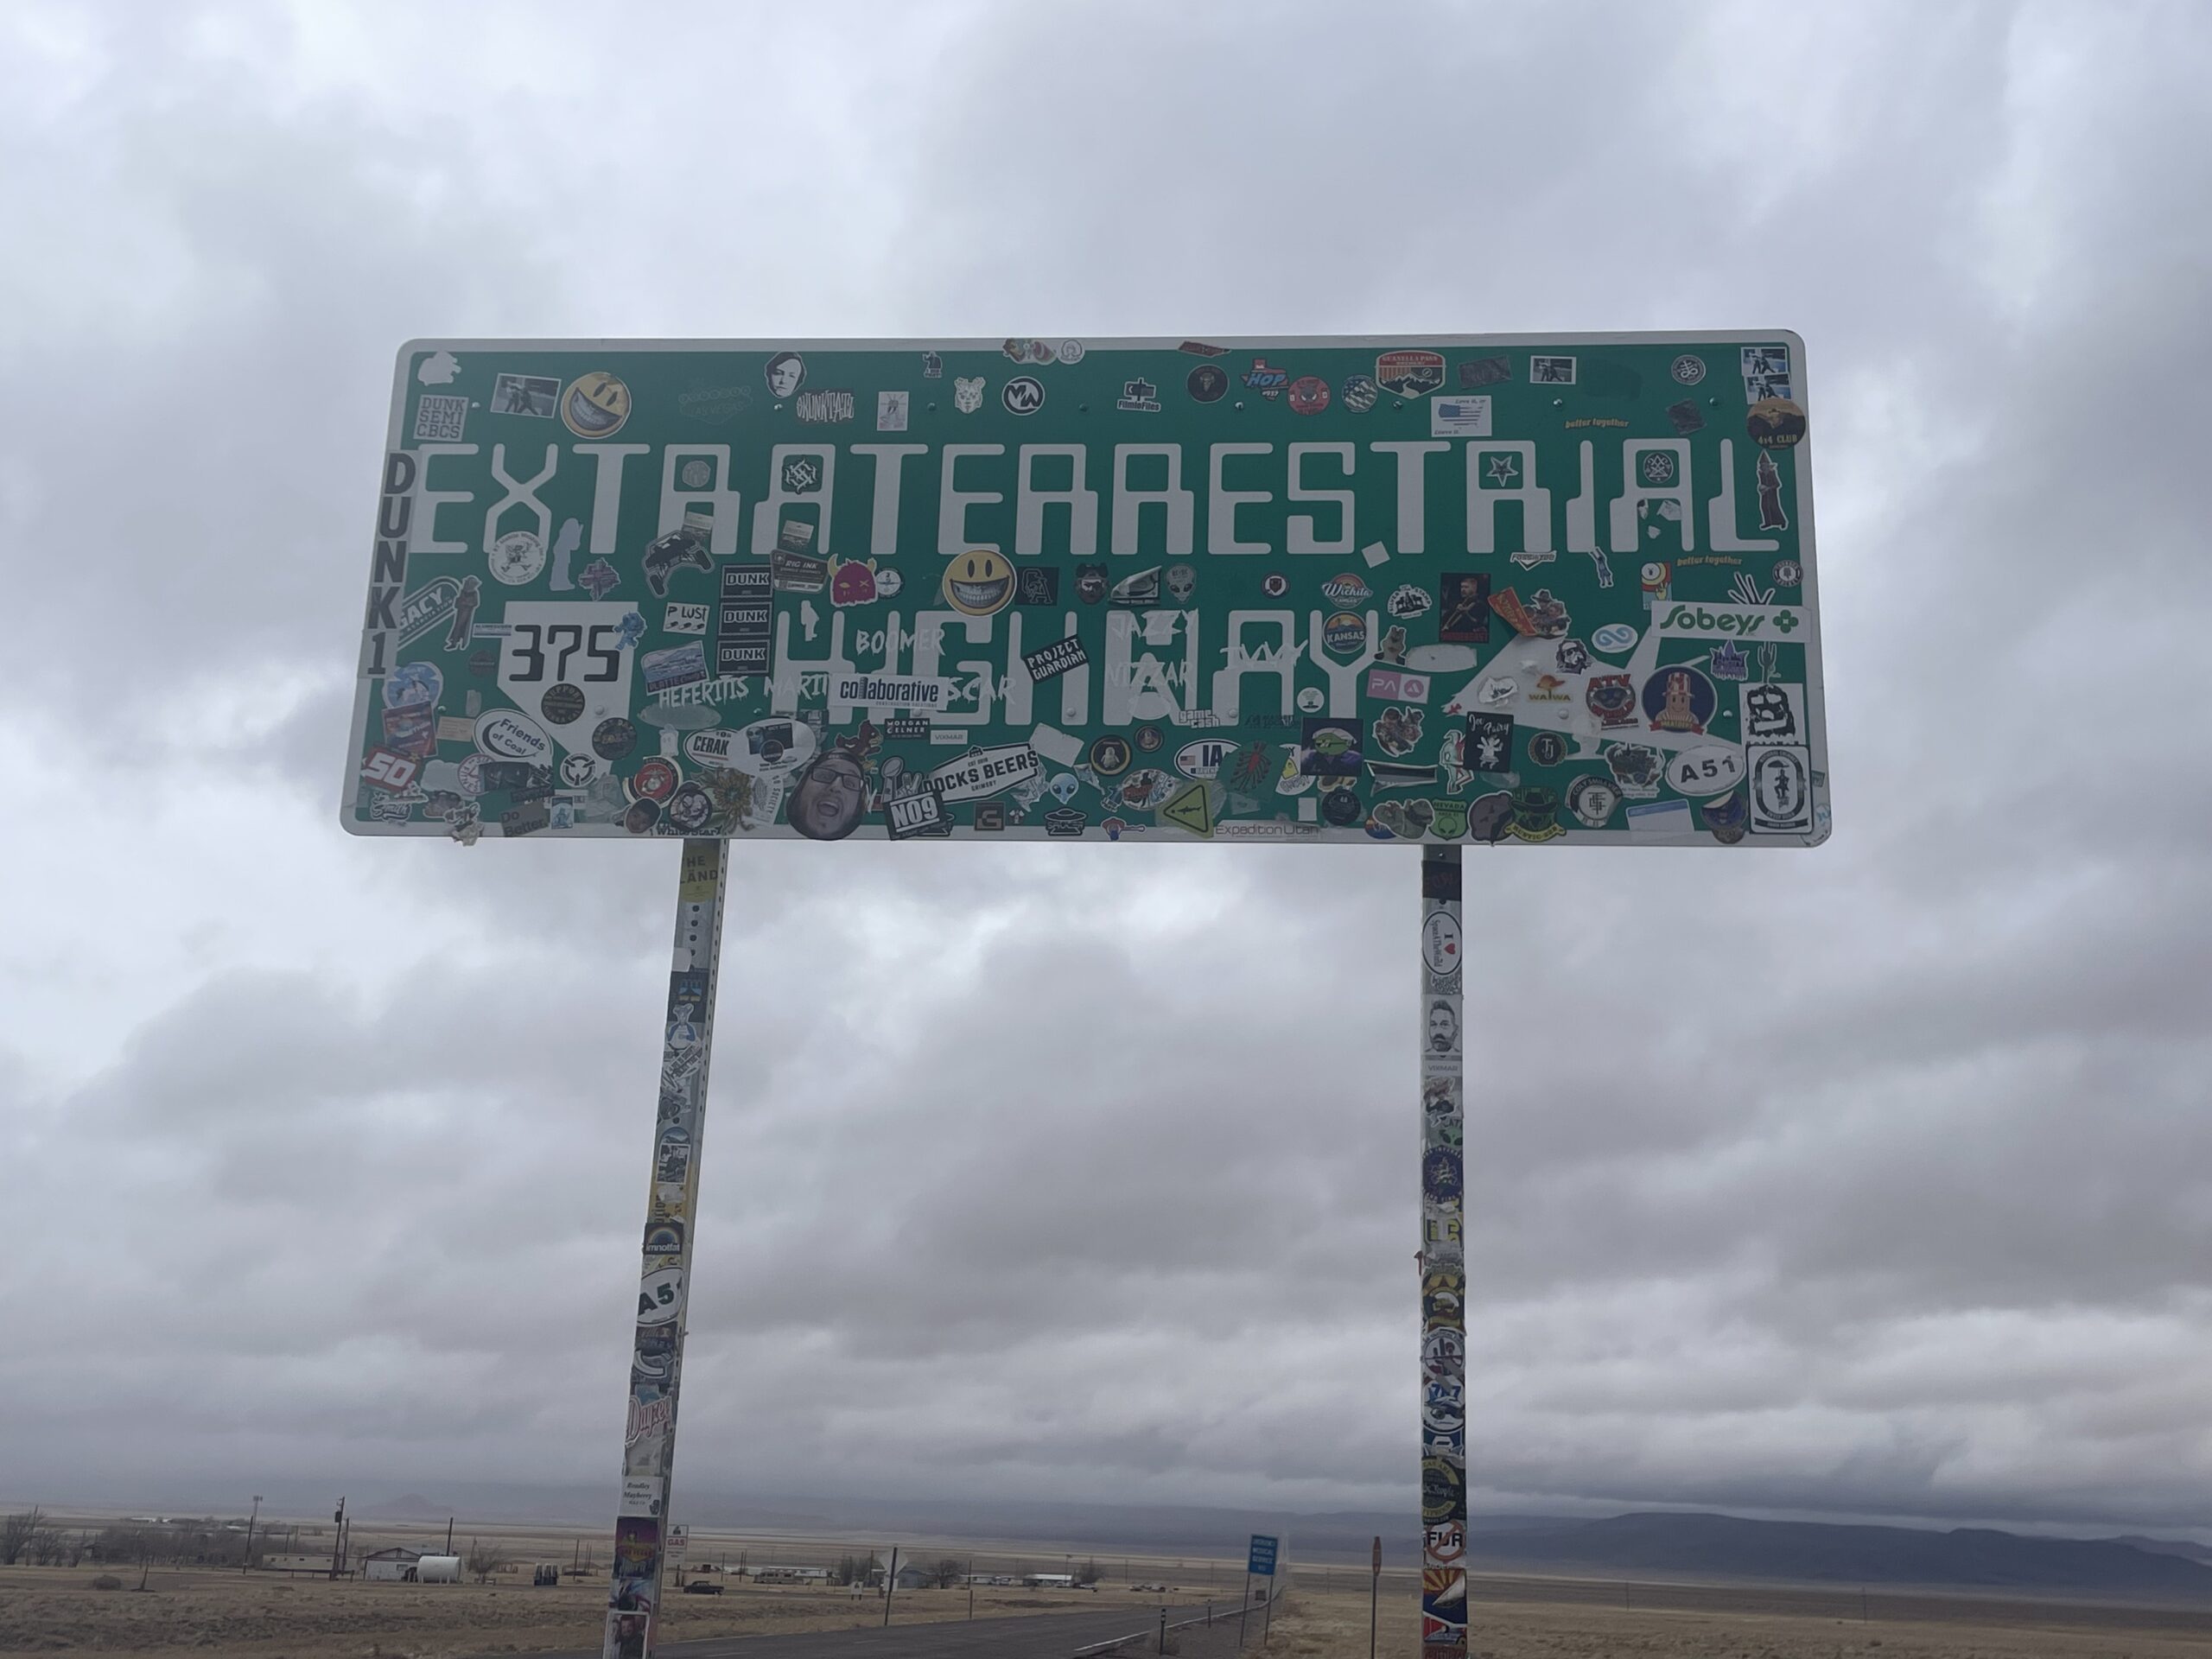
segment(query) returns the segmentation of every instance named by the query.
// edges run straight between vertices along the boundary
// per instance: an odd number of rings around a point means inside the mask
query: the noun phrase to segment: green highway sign
[[[401,350],[381,477],[341,820],[354,833],[486,836],[954,837],[1770,846],[1818,844],[1830,830],[1802,341],[1789,333],[1545,336],[785,342],[416,341]]]

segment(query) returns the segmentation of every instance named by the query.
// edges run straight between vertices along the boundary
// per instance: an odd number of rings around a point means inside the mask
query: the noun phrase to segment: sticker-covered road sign
[[[1818,844],[1830,830],[1802,341],[1772,334],[855,342],[415,342],[402,350],[378,499],[341,819],[359,834],[1377,842],[1766,846]]]

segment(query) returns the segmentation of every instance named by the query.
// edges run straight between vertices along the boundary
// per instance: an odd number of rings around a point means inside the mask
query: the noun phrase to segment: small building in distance
[[[415,1581],[422,1553],[414,1549],[396,1546],[368,1554],[363,1559],[363,1576],[367,1581]]]
[[[908,1591],[937,1586],[938,1574],[933,1571],[912,1561],[900,1566],[894,1576],[894,1590]]]
[[[775,1566],[759,1568],[752,1574],[754,1583],[760,1585],[825,1585],[830,1576],[828,1568]]]

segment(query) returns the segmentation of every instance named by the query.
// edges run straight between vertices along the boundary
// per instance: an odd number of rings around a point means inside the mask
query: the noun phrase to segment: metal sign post
[[[1424,848],[1422,867],[1421,1036],[1422,1247],[1421,1250],[1422,1491],[1423,1522],[1422,1636],[1424,1659],[1463,1659],[1467,1649],[1467,1589],[1464,1562],[1466,1524],[1463,1111],[1465,941],[1462,928],[1462,856],[1458,846]]]
[[[700,839],[683,842],[630,1376],[620,1495],[615,1527],[613,1573],[603,1648],[604,1659],[645,1659],[650,1653],[666,1563],[671,1482],[715,994],[727,887],[728,842]]]

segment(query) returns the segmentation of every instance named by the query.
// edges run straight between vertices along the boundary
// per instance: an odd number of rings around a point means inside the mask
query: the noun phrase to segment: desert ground
[[[1619,1586],[1590,1586],[1610,1599],[1550,1600],[1558,1586],[1522,1580],[1485,1580],[1478,1576],[1471,1591],[1470,1659],[1611,1659],[1615,1655],[1688,1659],[2190,1659],[2212,1652],[2212,1614],[1920,1594],[1896,1599],[1910,1617],[1891,1617],[1881,1595],[1869,1598],[1869,1619],[1840,1611],[1856,1600],[1855,1592],[1745,1586],[1700,1591],[1690,1586],[1632,1586],[1624,1609]],[[1310,1588],[1301,1583],[1274,1624],[1267,1651],[1281,1659],[1364,1659],[1369,1651],[1369,1599],[1365,1593]],[[1393,1590],[1387,1574],[1380,1608],[1378,1654],[1412,1659],[1420,1652],[1418,1600]],[[1777,1611],[1724,1611],[1731,1603]]]
[[[0,1567],[0,1654],[88,1652],[138,1659],[213,1653],[250,1659],[447,1659],[597,1646],[605,1609],[609,1539],[602,1529],[554,1529],[457,1521],[453,1548],[465,1556],[474,1541],[493,1546],[505,1564],[485,1583],[427,1585],[327,1577],[332,1540],[327,1513],[320,1523],[270,1522],[280,1548],[262,1569],[152,1565],[139,1591],[140,1567],[128,1564]],[[662,1641],[879,1624],[884,1615],[880,1592],[752,1584],[735,1572],[779,1565],[831,1567],[846,1555],[887,1561],[895,1541],[900,1563],[956,1557],[978,1573],[1063,1572],[1084,1567],[1091,1553],[1046,1546],[980,1546],[915,1539],[811,1538],[796,1535],[694,1532],[685,1575],[724,1584],[721,1596],[672,1594]],[[1239,1562],[1096,1555],[1103,1579],[1096,1592],[976,1586],[974,1617],[1129,1607],[1135,1629],[1165,1599],[1235,1606],[1242,1585]],[[891,1607],[894,1624],[969,1618],[970,1592],[964,1587],[896,1592]],[[349,1559],[394,1544],[432,1551],[445,1547],[445,1525],[363,1523],[352,1530]],[[557,1586],[532,1587],[531,1568],[543,1562],[564,1569]],[[61,1516],[68,1523],[95,1530],[113,1516]],[[103,1574],[121,1580],[121,1590],[93,1587]],[[1173,1598],[1132,1584],[1176,1586]]]
[[[249,1659],[450,1659],[596,1646],[604,1606],[607,1540],[602,1529],[456,1522],[454,1549],[489,1544],[505,1564],[486,1581],[438,1586],[332,1579],[308,1569],[328,1565],[327,1514],[319,1535],[308,1522],[273,1524],[296,1571],[151,1566],[142,1592],[135,1565],[0,1567],[0,1654],[96,1652],[124,1659],[172,1659],[212,1653]],[[1874,1591],[1862,1605],[1855,1587],[1707,1586],[1476,1575],[1471,1653],[1481,1659],[1604,1659],[1613,1655],[1669,1659],[2193,1659],[2212,1650],[2212,1610],[2164,1611],[1994,1597]],[[1135,1629],[1164,1600],[1220,1608],[1222,1625],[1185,1634],[1170,1645],[1192,1659],[1224,1659],[1232,1653],[1242,1561],[1090,1553],[1052,1546],[694,1532],[689,1563],[727,1567],[722,1595],[671,1597],[664,1641],[880,1624],[884,1610],[878,1592],[754,1584],[734,1574],[738,1566],[834,1565],[845,1554],[935,1562],[955,1556],[981,1573],[1058,1572],[1095,1560],[1103,1576],[1097,1592],[977,1587],[975,1617],[1128,1607]],[[1367,1576],[1362,1567],[1306,1565],[1273,1619],[1265,1651],[1291,1659],[1357,1659],[1368,1652]],[[1417,1578],[1395,1570],[1382,1578],[1378,1652],[1411,1659],[1419,1653]],[[897,1592],[893,1624],[966,1618],[970,1600],[964,1588]],[[351,1557],[391,1544],[442,1548],[445,1525],[360,1523],[351,1537]],[[532,1587],[531,1567],[543,1561],[569,1568],[556,1587]],[[1259,1649],[1262,1621],[1254,1613],[1248,1647]],[[122,1589],[93,1588],[103,1573],[122,1580]]]

